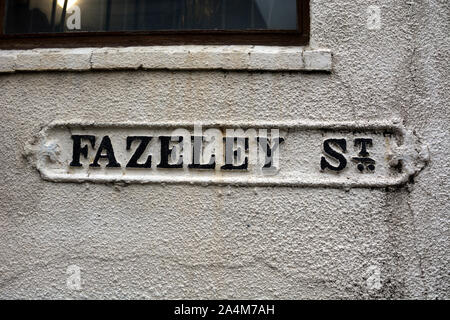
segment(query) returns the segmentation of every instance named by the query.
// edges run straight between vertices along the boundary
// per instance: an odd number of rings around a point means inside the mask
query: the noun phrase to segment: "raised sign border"
[[[144,123],[140,122],[111,123],[107,122],[103,123],[88,121],[55,121],[40,131],[40,142],[45,141],[46,131],[55,128],[87,127],[108,128],[162,128],[166,129],[187,128],[193,128],[196,124],[204,127],[235,128],[271,128],[303,130],[350,131],[360,132],[367,131],[385,131],[395,134],[401,143],[392,150],[392,167],[402,161],[402,172],[395,178],[376,178],[363,181],[346,181],[330,176],[324,181],[317,181],[317,179],[277,179],[276,176],[263,177],[227,177],[215,178],[198,176],[184,177],[168,176],[134,177],[125,177],[121,178],[101,177],[80,178],[75,175],[71,177],[66,174],[57,174],[48,170],[41,160],[43,142],[38,146],[31,144],[27,145],[25,153],[27,156],[34,155],[34,160],[42,178],[49,181],[58,182],[76,182],[80,183],[87,182],[107,184],[113,183],[136,184],[161,183],[180,184],[220,185],[254,186],[316,187],[323,188],[381,188],[393,186],[401,186],[407,184],[413,175],[420,171],[427,162],[427,154],[419,140],[413,133],[406,130],[399,119],[381,121],[357,121],[337,122],[305,121],[259,122],[230,122],[213,121],[199,122],[186,122],[180,121]]]

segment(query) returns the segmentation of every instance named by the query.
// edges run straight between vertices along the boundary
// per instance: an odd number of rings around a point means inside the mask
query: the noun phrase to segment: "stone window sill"
[[[79,71],[102,70],[164,69],[169,70],[217,70],[294,71],[321,71],[330,72],[332,68],[332,55],[329,49],[313,49],[301,47],[247,46],[209,46],[187,45],[185,46],[160,46],[113,48],[44,49],[22,50],[0,50],[0,73],[26,72],[33,71]]]

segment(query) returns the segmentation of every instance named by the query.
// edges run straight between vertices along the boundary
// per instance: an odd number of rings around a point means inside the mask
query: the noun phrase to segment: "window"
[[[309,0],[0,0],[0,48],[63,47],[98,46],[114,45],[116,46],[164,44],[253,44],[298,45],[307,43],[309,34]]]

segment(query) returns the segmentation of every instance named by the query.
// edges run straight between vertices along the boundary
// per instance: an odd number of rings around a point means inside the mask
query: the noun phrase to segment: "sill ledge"
[[[108,48],[44,49],[22,50],[0,50],[0,73],[51,71],[81,71],[104,70],[130,70],[137,69],[150,70],[154,69],[177,70],[227,70],[272,71],[319,71],[332,72],[332,52],[327,49],[313,49],[302,47],[246,46],[235,45],[229,46],[209,46],[187,45],[185,46],[160,46],[138,47]]]

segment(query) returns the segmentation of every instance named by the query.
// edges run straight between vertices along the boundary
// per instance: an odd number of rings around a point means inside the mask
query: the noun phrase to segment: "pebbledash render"
[[[340,1],[310,0],[310,37],[307,45],[193,44],[75,47],[0,50],[1,175],[0,196],[0,298],[77,299],[380,299],[449,299],[449,189],[450,109],[449,105],[450,9],[448,2],[436,0],[394,1]]]

